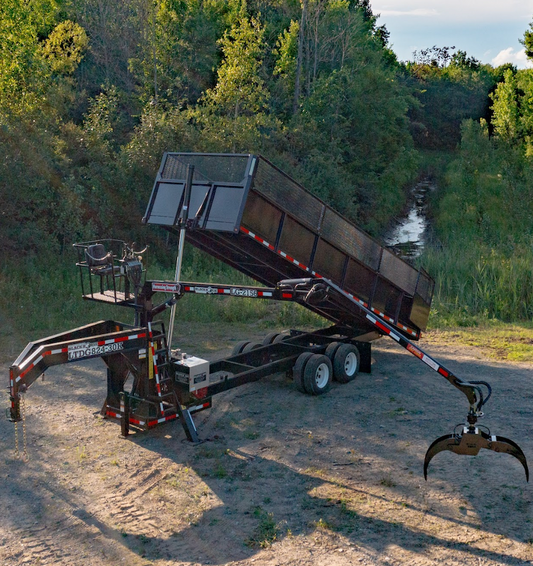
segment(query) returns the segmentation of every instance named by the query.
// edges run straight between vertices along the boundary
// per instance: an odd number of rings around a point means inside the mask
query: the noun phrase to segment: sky
[[[481,61],[496,66],[509,62],[514,64],[519,68],[532,68],[533,64],[526,59],[524,48],[520,42],[533,19],[533,0],[371,0],[373,13],[380,16],[376,25],[385,25],[390,33],[390,43],[399,60],[404,61],[413,60],[413,52],[430,47],[454,47]]]

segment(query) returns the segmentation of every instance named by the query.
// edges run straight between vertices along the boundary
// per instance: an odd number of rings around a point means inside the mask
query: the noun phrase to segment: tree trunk
[[[303,53],[303,47],[305,30],[305,26],[307,15],[308,0],[302,0],[302,13],[300,27],[299,31],[298,46],[297,64],[295,76],[295,83],[293,107],[293,114],[296,115],[298,111],[298,103],[300,95],[300,84]]]

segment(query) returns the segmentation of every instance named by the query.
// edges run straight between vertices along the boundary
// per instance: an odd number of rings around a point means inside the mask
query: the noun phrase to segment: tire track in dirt
[[[150,538],[158,538],[162,536],[168,536],[170,532],[161,519],[161,514],[154,513],[156,505],[147,497],[153,489],[157,487],[168,477],[169,473],[161,470],[158,466],[150,465],[134,471],[121,481],[114,489],[112,494],[102,497],[95,504],[90,506],[94,515],[101,516],[103,520],[116,526],[123,536],[130,535]]]
[[[21,549],[6,557],[5,566],[61,564],[76,564],[79,555],[70,553],[72,532],[79,529],[82,525],[82,521],[73,516],[69,516],[55,522],[52,530],[45,526],[27,523],[22,525],[12,533],[12,538],[18,541],[13,545]],[[66,544],[61,544],[64,539]],[[88,538],[85,533],[85,541]]]

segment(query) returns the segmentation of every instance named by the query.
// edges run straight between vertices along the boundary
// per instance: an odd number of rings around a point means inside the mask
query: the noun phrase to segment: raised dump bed
[[[410,337],[417,339],[427,323],[435,283],[424,270],[419,270],[396,256],[260,155],[167,153],[163,157],[143,222],[158,225],[172,232],[179,232],[188,168],[194,166],[186,238],[192,244],[267,286],[273,286],[281,280],[308,277],[325,277]],[[364,326],[368,323],[358,308],[348,311],[330,306],[325,307],[305,303],[306,307],[336,323]]]

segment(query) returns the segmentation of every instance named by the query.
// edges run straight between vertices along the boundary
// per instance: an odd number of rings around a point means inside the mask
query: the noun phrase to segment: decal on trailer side
[[[68,349],[68,361],[80,359],[87,357],[99,356],[114,352],[116,352],[124,349],[123,342],[112,343],[108,344],[99,345],[98,342],[87,342],[69,345]]]
[[[218,294],[218,289],[210,286],[208,287],[202,287],[196,286],[195,288],[191,287],[191,290],[194,289],[194,292],[198,294]]]
[[[231,291],[231,295],[245,297],[250,297],[257,298],[258,296],[258,291],[254,289],[236,288],[232,288]]]
[[[178,293],[180,292],[180,283],[156,282],[152,282],[152,290],[155,291]]]

